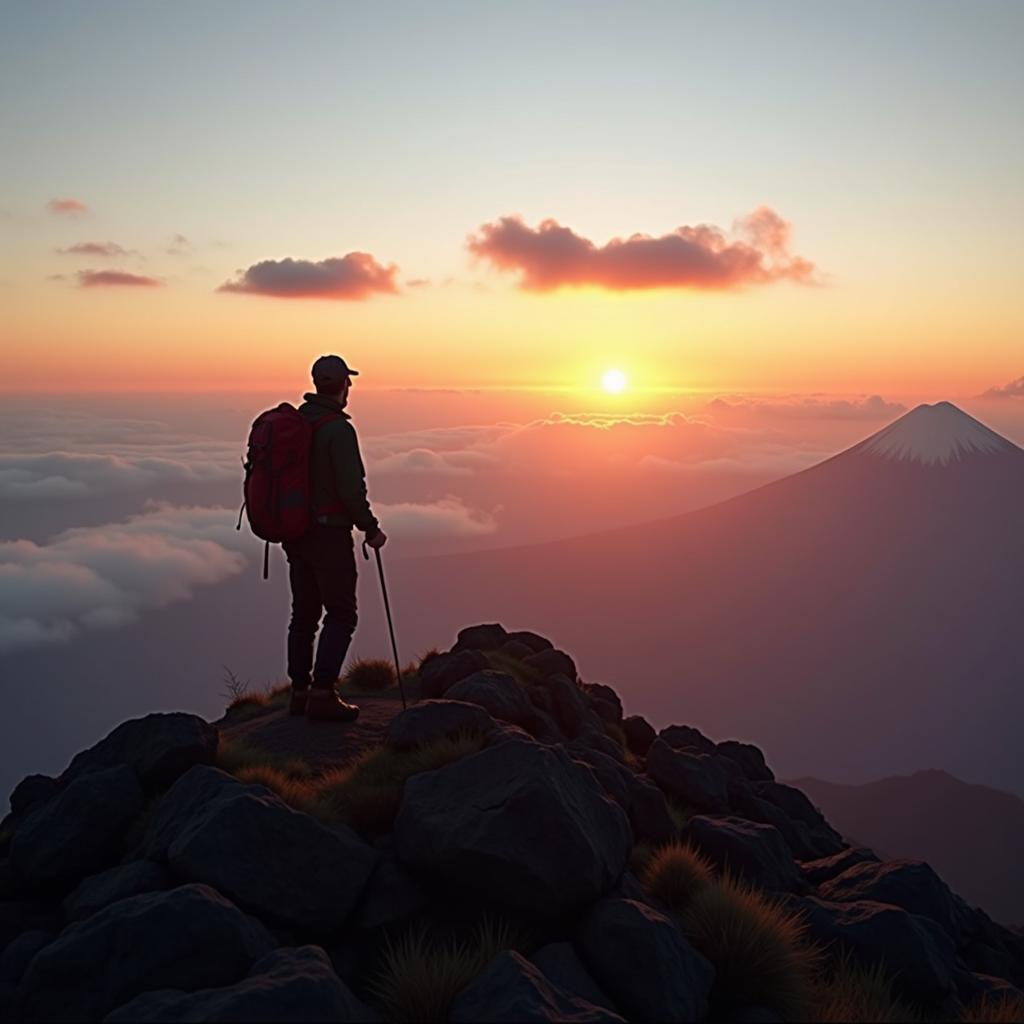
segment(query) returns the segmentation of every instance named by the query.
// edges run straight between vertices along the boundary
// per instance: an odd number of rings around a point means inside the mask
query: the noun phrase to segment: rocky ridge
[[[0,1020],[396,1020],[380,990],[378,964],[398,937],[427,927],[457,936],[489,914],[511,923],[526,940],[499,951],[455,993],[440,1018],[452,1020],[782,1020],[788,1011],[730,990],[725,968],[682,927],[678,915],[643,886],[635,871],[651,851],[678,843],[800,920],[804,935],[829,958],[885,970],[903,1002],[949,1019],[982,997],[1019,998],[1024,982],[1024,938],[965,904],[924,862],[882,861],[870,850],[851,848],[800,790],[778,782],[757,747],[733,741],[717,742],[682,724],[656,731],[641,717],[627,714],[612,687],[580,681],[572,657],[538,634],[487,624],[462,629],[454,646],[420,664],[419,700],[388,722],[381,744],[392,752],[415,752],[444,737],[477,737],[463,757],[405,779],[393,818],[371,831],[304,812],[265,785],[241,780],[218,767],[223,731],[194,715],[158,713],[124,723],[53,778],[30,775],[15,788],[0,833]]]

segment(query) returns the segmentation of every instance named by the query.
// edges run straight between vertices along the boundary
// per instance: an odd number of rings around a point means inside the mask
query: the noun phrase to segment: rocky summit
[[[16,786],[0,830],[0,1021],[601,1021],[1015,1019],[1024,1006],[1024,937],[961,900],[925,862],[886,859],[843,838],[800,790],[777,782],[762,750],[731,738],[712,739],[682,722],[657,731],[607,683],[580,680],[574,659],[540,634],[489,623],[463,628],[450,650],[430,653],[405,680],[408,710],[389,692],[350,697],[364,708],[358,722],[311,724],[288,715],[285,692],[238,700],[216,724],[188,714],[152,714],[123,724],[73,760],[60,777],[31,776]]]

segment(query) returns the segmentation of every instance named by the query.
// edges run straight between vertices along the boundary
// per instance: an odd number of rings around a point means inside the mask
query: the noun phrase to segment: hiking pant
[[[288,561],[292,600],[292,612],[288,631],[287,668],[294,689],[331,688],[339,676],[357,622],[356,593],[357,576],[352,529],[315,523],[300,539],[282,544]],[[326,616],[316,648],[315,664],[313,656],[313,644],[324,608]]]

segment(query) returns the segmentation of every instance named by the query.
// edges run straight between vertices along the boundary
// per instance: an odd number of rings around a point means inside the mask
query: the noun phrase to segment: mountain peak
[[[921,404],[859,445],[857,449],[860,453],[878,456],[890,460],[945,465],[971,456],[1019,450],[1015,445],[948,401],[941,401],[931,405]]]

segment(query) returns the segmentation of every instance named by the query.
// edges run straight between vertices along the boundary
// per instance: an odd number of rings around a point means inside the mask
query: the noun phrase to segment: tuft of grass
[[[976,1002],[965,1008],[961,1019],[969,1024],[1018,1024],[1024,1020],[1024,997],[1007,995],[999,996],[986,995]]]
[[[922,1019],[919,1014],[900,1002],[893,994],[893,983],[881,964],[869,969],[854,963],[847,954],[837,959],[829,972],[820,976],[814,983],[812,1018],[825,1024],[840,1024],[851,1021],[870,1021],[879,1024],[912,1024]]]
[[[645,891],[657,899],[673,913],[679,915],[684,915],[699,894],[714,882],[714,872],[710,863],[688,844],[672,842],[653,851],[640,878]]]
[[[382,659],[357,659],[342,676],[340,687],[347,693],[379,693],[396,686],[397,680],[394,667],[390,662]]]
[[[276,759],[246,740],[229,738],[222,735],[219,741],[215,763],[217,767],[230,774],[237,775],[240,770],[255,766],[276,766]]]
[[[318,788],[328,814],[341,819],[363,833],[378,834],[390,830],[400,803],[405,781],[413,775],[450,764],[482,749],[484,741],[481,733],[475,730],[459,732],[455,737],[442,737],[409,751],[399,751],[383,746],[366,751],[347,765],[328,773],[321,778]]]
[[[713,1016],[718,1017],[740,1008],[754,1006],[771,1008],[786,1020],[810,1020],[813,1006],[813,983],[820,961],[820,953],[805,940],[806,926],[802,920],[748,886],[737,882],[725,874],[694,894],[681,920],[684,932],[692,943],[715,967],[715,982],[711,995]]]
[[[438,648],[434,647],[418,656],[418,667],[417,671],[423,667],[423,665],[433,658],[439,656],[441,652]]]
[[[523,941],[505,921],[484,918],[467,941],[435,937],[422,925],[404,932],[396,940],[386,939],[380,965],[368,982],[368,993],[389,1022],[444,1022],[448,1020],[451,1003],[458,994],[485,969],[500,951],[520,947]]]

